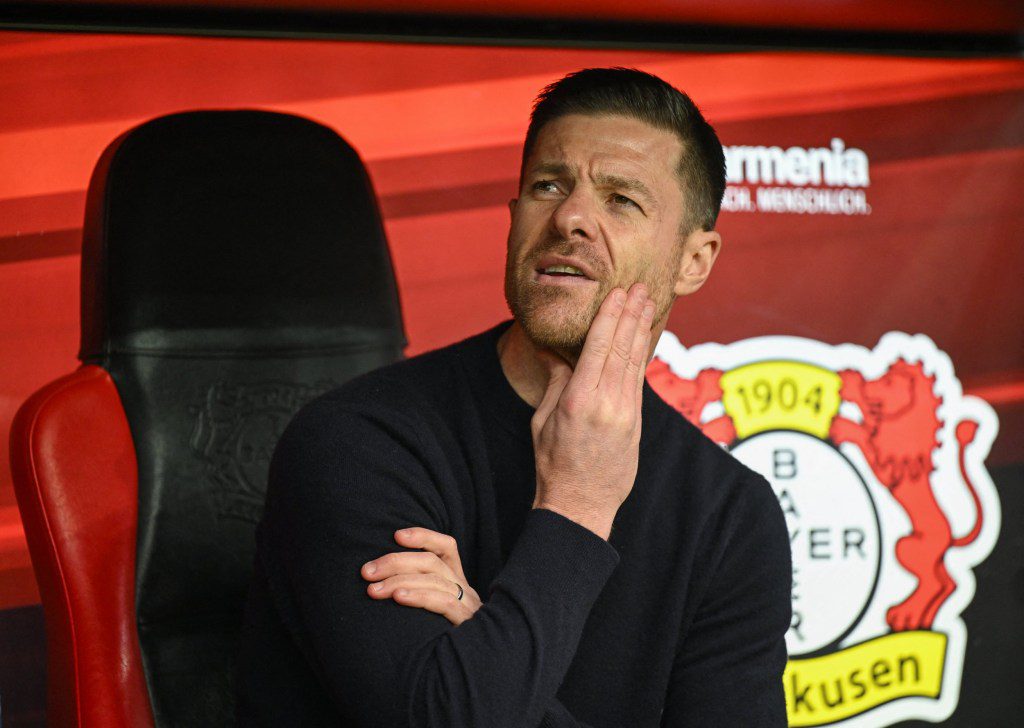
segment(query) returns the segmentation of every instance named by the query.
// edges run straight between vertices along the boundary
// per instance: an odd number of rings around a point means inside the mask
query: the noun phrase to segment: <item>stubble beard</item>
[[[575,291],[557,286],[545,286],[531,280],[531,271],[521,271],[507,270],[505,284],[506,300],[515,319],[523,329],[529,340],[538,348],[550,349],[570,361],[576,361],[582,351],[588,332],[603,300],[613,286],[599,282],[599,288],[589,301],[584,300],[587,294],[583,291]]]
[[[644,282],[655,305],[654,322],[661,321],[666,316],[674,301],[672,273],[678,269],[682,253],[681,246],[667,270],[659,270],[653,261],[644,261],[639,270],[624,281],[612,280],[604,264],[589,257],[585,258],[599,276],[597,290],[585,301],[586,292],[567,287],[540,284],[533,280],[533,266],[507,259],[504,286],[505,298],[511,312],[531,343],[538,348],[549,349],[573,363],[579,358],[591,326],[608,294],[617,286],[626,291],[636,281]],[[562,243],[560,247],[545,246],[543,250],[533,252],[527,259],[534,262],[544,252],[554,252],[564,255],[579,255],[579,251],[568,250],[574,246]]]

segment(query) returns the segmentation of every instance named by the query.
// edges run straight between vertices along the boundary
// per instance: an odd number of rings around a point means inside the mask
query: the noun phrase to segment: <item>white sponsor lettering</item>
[[[756,190],[757,207],[761,212],[846,215],[865,215],[870,214],[871,209],[863,190],[846,188],[837,190],[814,188],[762,187]]]
[[[784,150],[777,146],[724,146],[726,162],[727,181],[731,184],[806,185],[824,185],[832,187],[866,187],[870,185],[869,161],[866,153],[861,149],[847,148],[842,138],[832,138],[830,147],[806,148],[794,146]]]

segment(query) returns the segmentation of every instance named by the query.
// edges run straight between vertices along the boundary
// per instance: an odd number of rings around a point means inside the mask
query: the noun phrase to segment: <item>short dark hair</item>
[[[684,220],[688,233],[699,227],[706,231],[713,230],[719,212],[725,188],[725,161],[723,149],[714,130],[688,96],[658,77],[636,69],[615,67],[611,68],[589,68],[571,73],[545,87],[536,98],[524,144],[521,173],[543,127],[557,118],[571,114],[596,115],[620,115],[636,119],[676,134],[682,143],[683,151],[677,172],[683,184],[688,206]]]

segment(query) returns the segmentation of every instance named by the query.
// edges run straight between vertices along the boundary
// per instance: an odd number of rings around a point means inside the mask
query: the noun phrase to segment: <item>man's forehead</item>
[[[633,176],[642,169],[657,174],[674,172],[682,150],[681,140],[674,133],[631,117],[616,115],[585,115],[573,114],[560,117],[549,122],[540,130],[526,165],[527,173],[569,171],[575,166],[584,165],[591,168],[603,168],[608,175]]]

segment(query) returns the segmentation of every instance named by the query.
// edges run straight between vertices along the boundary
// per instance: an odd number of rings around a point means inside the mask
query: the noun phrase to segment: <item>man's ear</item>
[[[714,263],[720,251],[722,242],[720,234],[716,231],[706,231],[699,229],[689,235],[686,239],[674,290],[677,296],[685,296],[698,290],[709,276]]]

